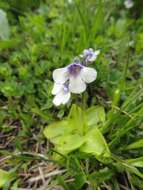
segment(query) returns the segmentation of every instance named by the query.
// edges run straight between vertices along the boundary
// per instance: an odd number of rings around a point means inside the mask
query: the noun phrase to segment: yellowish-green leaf
[[[44,133],[44,134],[46,137],[47,138],[50,140],[52,141],[50,142],[55,142],[56,140],[56,138],[61,137],[59,136],[65,135],[72,131],[73,130],[70,126],[68,121],[66,120],[62,120],[64,121],[60,121],[52,124],[45,128]]]
[[[140,158],[129,159],[125,161],[132,166],[138,167],[142,167],[143,169],[143,157],[138,157]]]
[[[90,130],[87,134],[85,138],[86,138],[86,142],[85,143],[80,149],[80,151],[87,153],[89,153],[96,156],[100,156],[102,155],[104,157],[110,157],[110,152],[107,144],[103,136],[99,130],[98,128],[93,128],[95,129]]]
[[[81,136],[77,134],[72,134],[63,136],[62,137],[58,139],[58,143],[56,147],[57,147],[57,151],[58,151],[63,154],[67,154],[75,150],[81,146],[85,141],[84,137]]]
[[[3,171],[5,170],[0,169],[0,188],[2,188],[6,183],[10,182],[13,178],[13,176],[11,172]]]
[[[132,143],[125,148],[127,149],[135,149],[143,147],[143,139],[141,139],[137,141],[133,143]]]
[[[105,111],[103,107],[99,106],[94,106],[90,108],[86,111],[86,119],[88,126],[96,125],[101,122],[104,122],[105,120]]]
[[[78,106],[74,104],[73,104],[70,111],[68,118],[69,122],[70,120],[71,126],[72,128],[78,130],[78,131],[81,135],[83,132],[83,128],[85,124],[85,114],[83,110]]]

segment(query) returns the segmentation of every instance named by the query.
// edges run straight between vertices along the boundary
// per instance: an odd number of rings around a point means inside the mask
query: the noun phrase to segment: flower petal
[[[53,71],[53,80],[57,83],[61,83],[61,84],[65,83],[68,79],[68,71],[66,67],[64,68],[60,68]]]
[[[80,75],[79,75],[75,77],[74,76],[70,76],[69,87],[70,92],[74,93],[79,94],[85,91],[86,90],[86,86],[85,82],[81,79]]]
[[[87,57],[87,59],[90,63],[91,62],[95,61],[97,57],[100,53],[100,50],[96,50],[98,51],[93,52],[92,56]]]
[[[54,83],[53,89],[52,90],[52,94],[55,95],[61,91],[62,90],[62,86],[64,86],[58,83]]]
[[[63,94],[61,92],[59,93],[54,97],[53,101],[54,105],[59,106],[61,103],[62,105],[62,100]]]
[[[131,0],[125,0],[124,3],[125,7],[128,9],[132,8],[134,4],[135,3]]]
[[[100,54],[100,50],[96,50],[94,53],[96,56]]]
[[[96,79],[97,75],[97,71],[95,69],[87,67],[84,67],[81,71],[81,76],[82,80],[86,82],[86,83],[90,83],[94,81]]]
[[[53,103],[57,106],[62,105],[60,104],[65,104],[69,101],[71,94],[70,96],[70,92],[66,93],[62,90],[62,91],[57,94],[56,95],[53,100]]]
[[[66,104],[69,100],[71,96],[70,92],[69,92],[63,95],[63,97],[62,104]]]

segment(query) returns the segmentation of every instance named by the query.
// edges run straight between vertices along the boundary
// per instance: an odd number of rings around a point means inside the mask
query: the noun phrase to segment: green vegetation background
[[[67,169],[62,176],[55,175],[51,180],[46,188],[53,189],[61,186],[66,190],[75,189],[121,189],[125,187],[128,189],[143,189],[143,153],[142,149],[143,145],[143,50],[143,23],[142,10],[143,2],[139,0],[134,1],[134,5],[130,10],[126,9],[122,0],[75,0],[71,1],[57,0],[6,0],[8,1],[0,0],[0,8],[6,12],[9,25],[7,29],[2,23],[0,26],[0,169],[0,185],[5,189],[17,189],[20,187],[37,189],[41,187],[44,182],[38,181],[30,183],[28,179],[39,175],[38,167],[41,163],[43,170],[52,171],[59,169],[63,167]],[[68,114],[71,104],[57,108],[53,106],[51,91],[53,85],[52,76],[53,70],[71,63],[73,58],[85,49],[90,47],[101,50],[101,53],[95,64],[92,65],[98,72],[97,80],[89,86],[86,93],[87,99],[87,106],[98,105],[103,106],[106,111],[106,121],[102,127],[102,131],[113,155],[114,163],[103,164],[92,157],[85,161],[80,158],[75,154],[68,157],[66,163],[54,164],[46,160],[49,152],[52,148],[47,142],[43,134],[43,128],[54,121],[60,120]],[[78,97],[78,102],[80,103],[82,97]],[[72,102],[75,102],[73,97]]]

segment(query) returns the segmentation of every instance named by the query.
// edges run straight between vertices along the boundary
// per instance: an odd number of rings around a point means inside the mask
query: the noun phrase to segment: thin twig
[[[40,166],[38,169],[39,169],[39,173],[43,182],[44,185],[45,182],[45,178],[42,170]]]
[[[47,188],[51,180],[51,178],[50,178],[44,183],[45,184],[38,189],[39,190],[47,190]]]
[[[45,174],[44,175],[45,179],[49,177],[61,174],[67,171],[68,170],[63,169],[65,170],[56,170],[52,172]],[[30,178],[30,179],[27,181],[32,182],[38,181],[42,179],[40,174],[39,176]]]

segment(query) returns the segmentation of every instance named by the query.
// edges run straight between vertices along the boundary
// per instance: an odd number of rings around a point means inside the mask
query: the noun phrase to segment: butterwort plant
[[[83,109],[75,104],[73,104],[70,109],[69,114],[66,118],[64,118],[60,121],[51,124],[45,128],[44,133],[46,137],[50,142],[54,144],[55,151],[61,154],[67,155],[76,151],[80,154],[81,153],[85,153],[86,157],[90,155],[95,156],[99,161],[104,162],[110,160],[110,151],[106,142],[101,132],[100,131],[99,126],[105,122],[105,112],[103,107],[98,105],[85,109]],[[57,107],[62,104],[66,104],[70,99],[72,93],[77,94],[83,93],[86,89],[87,84],[93,82],[97,76],[97,71],[93,68],[87,66],[95,61],[100,52],[99,50],[95,51],[91,49],[85,49],[82,54],[74,58],[73,62],[65,67],[57,69],[53,71],[53,75],[54,85],[52,90],[52,94],[55,95],[53,102]]]
[[[96,80],[97,75],[97,71],[93,68],[89,67],[87,67],[87,65],[95,61],[97,57],[100,52],[99,50],[95,51],[91,48],[89,49],[85,49],[82,54],[74,59],[73,62],[65,67],[54,70],[53,73],[54,86],[52,92],[53,96],[54,94],[55,96],[53,100],[54,105],[58,106],[62,104],[66,104],[70,99],[71,95],[71,93],[78,94],[79,94],[83,93],[86,89],[87,84],[92,82],[95,80]]]

